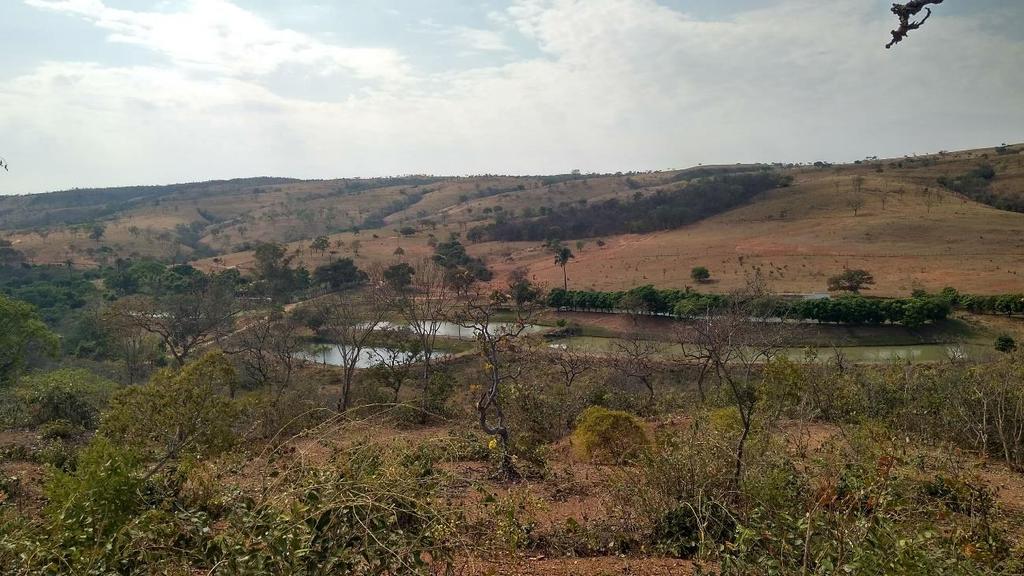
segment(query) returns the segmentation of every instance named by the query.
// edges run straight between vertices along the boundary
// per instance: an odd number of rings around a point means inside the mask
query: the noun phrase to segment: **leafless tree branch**
[[[931,9],[926,5],[935,4],[940,4],[945,0],[913,0],[904,4],[894,3],[891,11],[899,18],[900,24],[899,28],[891,32],[893,39],[885,46],[888,49],[906,38],[911,30],[915,30],[921,27],[928,19],[932,14]],[[915,21],[910,20],[923,10],[926,14],[921,20]]]

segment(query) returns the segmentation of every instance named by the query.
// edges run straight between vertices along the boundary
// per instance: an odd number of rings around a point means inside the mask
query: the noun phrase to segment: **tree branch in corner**
[[[900,19],[900,25],[898,29],[891,31],[892,39],[885,47],[889,49],[907,37],[910,31],[920,28],[928,19],[932,13],[928,5],[933,4],[940,4],[945,0],[913,0],[904,4],[894,3],[891,11]],[[926,11],[924,17],[916,22],[910,19],[922,11]]]

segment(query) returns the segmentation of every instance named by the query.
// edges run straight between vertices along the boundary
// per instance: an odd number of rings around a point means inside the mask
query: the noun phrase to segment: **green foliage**
[[[389,266],[383,273],[383,278],[389,287],[395,290],[400,291],[406,290],[411,285],[416,272],[414,267],[407,263],[399,263]]]
[[[711,278],[711,274],[707,267],[701,266],[696,266],[691,271],[691,277],[694,281],[699,282],[705,282]]]
[[[576,204],[561,206],[538,218],[511,220],[496,222],[483,228],[480,233],[491,240],[504,241],[543,241],[551,239],[562,240],[674,229],[744,204],[760,194],[786,184],[786,177],[767,170],[742,174],[723,174],[692,180],[684,187],[669,190],[661,189],[647,195],[637,192],[639,196],[630,201],[612,199],[580,205]]]
[[[49,522],[49,529],[62,548],[73,554],[82,547],[96,546],[110,538],[141,509],[143,502],[141,495],[142,483],[138,477],[139,462],[129,454],[104,438],[96,438],[79,455],[75,471],[70,473],[56,471],[46,486],[47,502],[45,513]]]
[[[351,258],[343,258],[318,267],[314,270],[313,277],[313,281],[317,284],[330,286],[332,290],[337,290],[365,283],[367,279],[367,275],[356,266]]]
[[[449,241],[438,243],[435,249],[433,260],[440,266],[446,270],[446,275],[451,279],[459,277],[463,277],[471,281],[489,281],[493,278],[493,274],[481,259],[469,256],[461,242],[453,236]]]
[[[828,291],[841,291],[850,292],[856,294],[875,283],[873,276],[868,271],[857,269],[846,269],[841,274],[833,276],[828,279]]]
[[[11,299],[0,294],[0,386],[10,385],[16,381],[25,369],[32,353],[55,354],[58,348],[58,339],[45,325],[34,307],[30,304]]]
[[[33,374],[23,379],[15,389],[16,398],[24,404],[32,422],[37,425],[55,421],[63,421],[75,426],[92,429],[98,425],[100,414],[106,407],[118,385],[87,370],[79,369],[63,369],[52,372]]]
[[[1015,341],[1011,336],[1005,335],[1001,335],[996,339],[994,347],[997,351],[1004,353],[1012,353],[1017,349],[1017,345]]]
[[[104,415],[100,429],[101,434],[137,452],[159,458],[189,455],[210,456],[230,448],[237,440],[236,431],[238,408],[227,396],[238,386],[238,378],[229,360],[221,352],[212,352],[176,371],[167,369],[155,374],[149,384],[123,389],[111,398],[109,411]]]
[[[780,317],[830,323],[855,324],[875,324],[890,323],[914,327],[946,319],[951,311],[951,305],[947,297],[926,295],[912,298],[892,299],[868,298],[857,295],[844,295],[836,298],[794,301],[777,298],[766,298],[762,312],[769,317]],[[674,315],[681,318],[691,318],[728,307],[733,303],[728,296],[700,293],[688,290],[658,290],[648,284],[623,292],[571,291],[555,288],[548,294],[547,303],[550,307],[589,311],[604,311],[621,310]],[[1024,297],[1021,297],[1022,309],[1024,311]]]
[[[626,412],[609,410],[601,407],[591,406],[580,415],[577,426],[572,436],[573,445],[580,456],[591,461],[607,463],[623,463],[634,459],[645,449],[649,442],[646,431],[638,418]]]

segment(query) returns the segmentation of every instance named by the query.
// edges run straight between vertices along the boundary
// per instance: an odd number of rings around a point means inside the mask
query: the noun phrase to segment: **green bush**
[[[639,418],[625,412],[608,410],[602,407],[592,406],[582,413],[572,437],[573,444],[578,454],[589,461],[605,463],[621,463],[630,461],[639,455],[650,442]]]
[[[19,401],[24,405],[32,423],[38,425],[53,421],[61,420],[75,426],[91,429],[98,425],[100,412],[106,408],[110,398],[118,387],[117,383],[112,382],[83,369],[63,369],[47,373],[35,374],[23,378],[15,390],[15,394]]]
[[[176,371],[166,370],[157,373],[147,385],[127,388],[120,391],[111,399],[109,411],[105,414],[100,429],[100,433],[144,455],[160,458],[168,456],[191,456],[202,457],[214,455],[232,447],[238,439],[239,406],[226,396],[237,384],[237,377],[228,359],[221,352],[212,352]]]

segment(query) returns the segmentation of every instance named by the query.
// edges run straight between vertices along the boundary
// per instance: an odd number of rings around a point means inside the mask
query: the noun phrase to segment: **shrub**
[[[1017,345],[1014,339],[1007,335],[1002,335],[996,339],[994,347],[997,351],[1004,353],[1011,353],[1017,349]]]
[[[640,454],[648,444],[648,438],[641,422],[637,417],[625,412],[609,410],[593,405],[581,414],[572,437],[574,447],[580,456],[590,461],[606,463],[620,463],[630,461]]]
[[[708,281],[711,277],[710,271],[706,267],[702,266],[696,266],[691,271],[691,277],[694,281],[699,282],[704,282]]]
[[[166,370],[157,373],[147,385],[123,389],[112,398],[109,412],[104,417],[99,431],[109,438],[138,451],[159,458],[176,455],[210,456],[230,448],[237,439],[235,427],[238,421],[238,406],[226,397],[226,392],[237,386],[237,377],[228,359],[221,352],[212,352],[178,371]]]
[[[16,396],[25,406],[34,424],[38,425],[57,420],[63,420],[73,425],[91,429],[97,426],[100,412],[105,409],[111,396],[117,388],[117,384],[98,376],[87,370],[77,369],[64,369],[52,372],[32,375],[23,379],[15,391]]]

